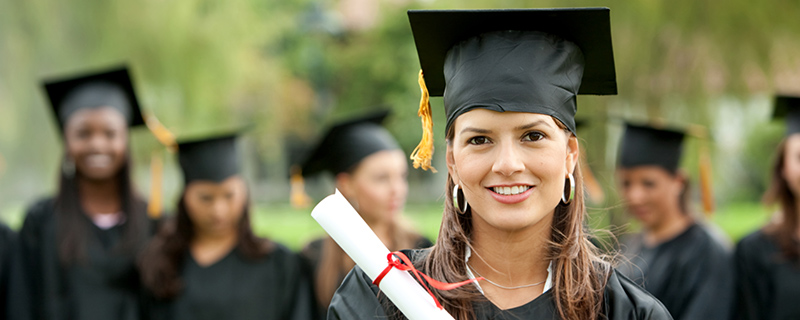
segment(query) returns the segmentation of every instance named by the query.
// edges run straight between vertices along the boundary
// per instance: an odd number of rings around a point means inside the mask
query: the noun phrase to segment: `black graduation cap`
[[[184,174],[184,180],[186,184],[199,180],[215,182],[220,182],[230,177],[240,173],[241,163],[241,157],[237,151],[238,149],[236,144],[240,131],[232,133],[222,134],[211,137],[193,140],[178,142],[178,154],[179,162]]]
[[[620,149],[619,165],[624,168],[630,168],[639,166],[654,165],[662,167],[670,172],[674,172],[678,169],[683,147],[684,132],[673,129],[657,128],[650,126],[626,123]]]
[[[107,106],[112,107],[120,111],[126,119],[130,127],[145,124],[135,92],[130,75],[126,67],[120,67],[115,69],[65,78],[46,80],[43,84],[50,102],[57,123],[62,133],[66,122],[73,113],[83,108],[95,108]]]
[[[380,151],[400,149],[399,145],[389,132],[381,125],[389,113],[389,110],[381,110],[337,123],[331,126],[305,159],[302,164],[302,176],[309,176],[324,171],[328,171],[334,174],[348,171],[366,157]]]
[[[786,119],[786,137],[795,133],[800,133],[800,97],[796,96],[780,95],[775,96],[775,105],[773,115],[773,119]]]
[[[571,131],[575,133],[576,94],[608,95],[617,93],[617,89],[610,28],[610,10],[606,8],[562,8],[556,9],[452,10],[409,10],[408,14],[422,69],[421,85],[423,93],[423,104],[427,104],[426,92],[433,96],[443,96],[448,129],[459,115],[475,108],[482,108],[501,112],[508,111],[547,114],[559,120]],[[431,131],[426,123],[423,141],[413,155],[415,166],[429,167],[432,144]],[[420,105],[420,116],[429,117],[430,111]]]

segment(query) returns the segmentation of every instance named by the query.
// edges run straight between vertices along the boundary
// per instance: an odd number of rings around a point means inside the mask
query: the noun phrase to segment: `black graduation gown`
[[[785,258],[775,240],[760,230],[743,238],[737,245],[734,258],[737,272],[737,299],[735,315],[737,319],[758,319],[762,320],[781,319],[800,319],[800,261],[791,261]]]
[[[141,285],[135,266],[135,253],[123,253],[118,246],[124,231],[122,225],[103,230],[94,225],[87,216],[83,221],[87,232],[86,261],[79,261],[68,267],[62,267],[58,255],[58,244],[56,238],[56,222],[54,199],[50,198],[37,202],[29,209],[18,238],[12,269],[10,290],[12,297],[9,307],[10,319],[58,319],[103,320],[110,319],[131,320],[140,318]]]
[[[10,261],[15,238],[15,233],[4,224],[0,223],[0,320],[6,319],[8,292],[8,285]]]
[[[627,242],[622,254],[630,261],[618,267],[621,272],[651,293],[665,305],[675,319],[729,319],[734,296],[734,274],[731,255],[725,247],[713,238],[703,226],[694,223],[681,234],[670,240],[652,248],[644,247],[641,235]]]
[[[604,292],[604,307],[603,313],[609,320],[636,319],[672,319],[667,310],[658,300],[623,276],[613,271],[608,280]],[[378,298],[379,289],[357,265],[348,275],[334,296],[328,311],[327,319],[387,319],[386,313],[395,311],[387,311]],[[537,298],[521,306],[505,310],[501,310],[489,301],[480,301],[472,303],[477,320],[490,319],[494,320],[529,319],[559,319],[552,291],[548,290]],[[414,262],[420,260],[427,254],[427,250],[402,250]]]
[[[310,283],[311,287],[311,292],[314,292],[313,285],[316,281],[317,271],[321,266],[320,264],[322,256],[323,247],[326,237],[321,237],[309,243],[302,251],[300,256],[303,258],[304,270],[308,279],[311,279]],[[313,318],[322,320],[327,318],[326,317],[328,306],[318,302],[315,295],[313,295],[314,305],[318,307]],[[430,247],[434,244],[430,240],[424,237],[420,236],[416,242],[414,248],[403,248],[406,249],[421,249]],[[337,282],[341,283],[347,274],[346,272],[339,275],[339,278]]]
[[[198,264],[187,251],[181,274],[181,281],[185,287],[177,298],[168,301],[153,299],[149,316],[152,320],[216,320],[220,319],[239,320],[290,320],[306,320],[311,318],[311,298],[299,266],[299,258],[287,248],[277,243],[275,249],[264,258],[252,261],[247,259],[235,248],[228,255],[211,265],[203,267]]]

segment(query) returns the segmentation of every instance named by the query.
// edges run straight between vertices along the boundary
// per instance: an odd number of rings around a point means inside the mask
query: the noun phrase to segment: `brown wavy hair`
[[[162,299],[172,299],[179,295],[183,288],[180,274],[185,263],[185,259],[192,239],[194,235],[194,229],[186,208],[185,199],[185,189],[178,203],[176,216],[165,222],[139,259],[139,266],[143,284],[155,297]],[[274,242],[264,238],[257,237],[252,231],[250,220],[250,201],[248,196],[242,217],[238,225],[238,241],[235,249],[247,259],[256,260],[266,257],[274,249]]]
[[[776,240],[783,254],[787,259],[797,261],[800,257],[800,248],[795,241],[795,232],[798,227],[798,221],[796,201],[797,197],[792,191],[787,181],[783,176],[783,171],[785,164],[786,149],[787,139],[783,139],[778,146],[776,157],[771,172],[771,180],[768,188],[763,196],[762,201],[767,205],[778,205],[780,209],[781,220],[778,222],[772,222],[766,225],[763,229],[765,233]]]
[[[553,263],[553,285],[552,290],[558,314],[562,319],[597,319],[603,310],[603,296],[605,284],[611,270],[611,266],[590,241],[588,233],[584,226],[586,211],[584,200],[584,188],[580,168],[576,165],[573,175],[576,183],[574,199],[568,204],[559,203],[555,209],[552,225],[552,235],[546,250],[547,256]],[[472,213],[470,209],[461,214],[453,205],[452,194],[454,184],[449,174],[445,191],[445,208],[437,242],[429,254],[420,265],[434,279],[449,282],[458,282],[468,278],[464,261],[465,249],[469,246],[472,233]],[[464,286],[458,289],[447,291],[434,290],[435,294],[442,304],[455,319],[474,319],[472,302],[483,298],[474,286]],[[449,145],[454,137],[454,130],[452,126],[447,133],[447,140]],[[556,121],[560,128],[571,134],[561,122]]]

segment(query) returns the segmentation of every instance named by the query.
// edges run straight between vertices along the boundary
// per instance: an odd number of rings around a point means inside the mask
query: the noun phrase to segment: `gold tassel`
[[[163,162],[161,156],[162,156],[160,151],[154,151],[151,156],[151,180],[150,197],[148,205],[148,216],[153,219],[160,219],[162,211],[161,209],[162,184]]]
[[[151,188],[150,197],[148,205],[148,215],[153,219],[160,219],[162,212],[162,191],[163,167],[162,152],[158,151],[154,151],[151,157]],[[166,147],[169,152],[173,152],[177,151],[177,143],[175,137],[166,127],[161,124],[155,116],[151,115],[144,115],[146,125],[149,130],[160,143]]]
[[[429,93],[426,86],[422,70],[420,69],[418,81],[421,91],[421,97],[418,115],[421,119],[423,132],[421,140],[417,147],[415,148],[410,157],[413,161],[413,167],[425,170],[431,169],[434,173],[438,171],[431,165],[431,163],[434,150],[433,139],[433,126],[432,113],[429,100]]]
[[[297,165],[293,165],[290,169],[291,176],[290,181],[290,187],[291,191],[290,200],[292,207],[299,209],[306,208],[310,205],[311,201],[310,197],[306,193],[304,189],[304,180],[302,174],[301,168]]]
[[[701,194],[703,205],[703,209],[706,216],[709,217],[714,213],[714,204],[712,182],[713,182],[712,171],[712,165],[708,149],[704,141],[704,145],[701,147],[699,163],[699,170]]]

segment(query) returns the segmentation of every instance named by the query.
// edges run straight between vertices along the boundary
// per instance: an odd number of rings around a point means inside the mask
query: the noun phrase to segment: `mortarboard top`
[[[389,110],[381,110],[333,124],[320,139],[318,143],[311,150],[302,165],[302,176],[309,176],[324,171],[328,171],[334,174],[349,171],[363,159],[377,152],[385,150],[400,150],[399,145],[389,132],[381,125],[389,113]]]
[[[616,79],[610,28],[610,10],[606,8],[562,8],[556,9],[452,10],[410,10],[408,14],[422,69],[420,79],[423,96],[420,107],[424,130],[422,141],[412,155],[416,166],[429,167],[432,150],[432,127],[427,95],[443,96],[448,130],[458,116],[477,107],[500,112],[506,111],[536,113],[550,115],[562,122],[570,131],[575,132],[574,116],[577,110],[576,94],[608,95],[617,93]]]
[[[203,180],[217,183],[221,182],[230,177],[240,173],[241,165],[241,156],[236,145],[237,139],[244,130],[238,130],[232,132],[217,134],[200,138],[189,139],[178,142],[178,157],[181,168],[184,174],[184,180],[187,185],[193,181]]]
[[[46,80],[43,84],[51,105],[53,113],[62,133],[65,123],[74,112],[86,108],[95,108],[109,106],[114,108],[121,112],[126,119],[130,127],[141,125],[145,123],[135,93],[129,72],[126,67],[120,67],[115,69],[65,78]]]
[[[773,115],[773,119],[785,119],[786,123],[786,136],[788,136],[796,133],[800,133],[800,97],[796,96],[780,95],[776,95],[775,100],[775,105]]]
[[[658,128],[651,126],[626,123],[625,128],[620,147],[619,165],[624,168],[628,168],[651,165],[659,166],[670,172],[674,172],[678,169],[683,147],[683,141],[685,133],[676,129]]]

